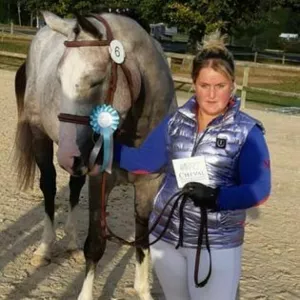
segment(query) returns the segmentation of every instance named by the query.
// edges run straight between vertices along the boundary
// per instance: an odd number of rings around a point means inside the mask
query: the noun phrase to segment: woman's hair
[[[209,67],[213,68],[216,71],[223,73],[234,81],[235,77],[235,70],[234,59],[232,54],[226,47],[224,42],[225,36],[221,36],[220,32],[217,31],[205,36],[203,39],[203,45],[196,55],[193,61],[192,73],[191,74],[193,82],[195,82],[202,68]]]

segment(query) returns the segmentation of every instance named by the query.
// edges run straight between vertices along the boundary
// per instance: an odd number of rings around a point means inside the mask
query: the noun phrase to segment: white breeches
[[[207,284],[201,288],[196,288],[194,282],[194,274],[196,249],[190,248],[181,248],[175,249],[175,246],[166,242],[160,240],[150,247],[152,263],[167,300],[235,300],[241,272],[241,266],[242,246],[229,249],[211,249],[212,263],[212,271],[211,276]],[[202,281],[207,276],[209,265],[209,257],[206,249],[202,249],[201,252],[199,274],[199,281]],[[154,241],[154,236],[150,235],[150,241]]]

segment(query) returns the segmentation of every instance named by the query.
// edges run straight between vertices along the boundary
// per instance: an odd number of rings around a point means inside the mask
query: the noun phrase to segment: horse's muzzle
[[[84,161],[81,157],[73,157],[74,160],[72,168],[73,174],[71,175],[76,176],[82,176],[87,174],[88,172],[88,168],[85,166]]]

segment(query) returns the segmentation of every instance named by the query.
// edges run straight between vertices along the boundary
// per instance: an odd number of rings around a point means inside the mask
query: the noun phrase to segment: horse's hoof
[[[31,262],[30,262],[32,266],[37,267],[42,267],[50,264],[51,260],[52,259],[39,255],[34,255],[31,260]]]
[[[85,264],[85,259],[84,252],[82,250],[76,249],[77,250],[68,251],[70,254],[70,258],[74,260],[76,263],[81,264]]]
[[[150,294],[146,294],[144,295],[139,295],[140,300],[154,300]]]
[[[78,300],[93,300],[92,297],[85,295],[81,293],[80,294],[77,299]]]
[[[148,292],[139,292],[137,289],[133,288],[125,288],[126,295],[127,294],[131,295],[132,298],[134,296],[141,300],[154,300],[150,293]]]

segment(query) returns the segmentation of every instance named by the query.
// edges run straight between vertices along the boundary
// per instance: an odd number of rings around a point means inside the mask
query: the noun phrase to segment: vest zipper
[[[201,137],[194,145],[191,155],[191,157],[193,157],[197,148],[203,139],[207,132],[209,128],[208,126],[203,133]],[[198,131],[198,126],[197,128],[197,133]]]

